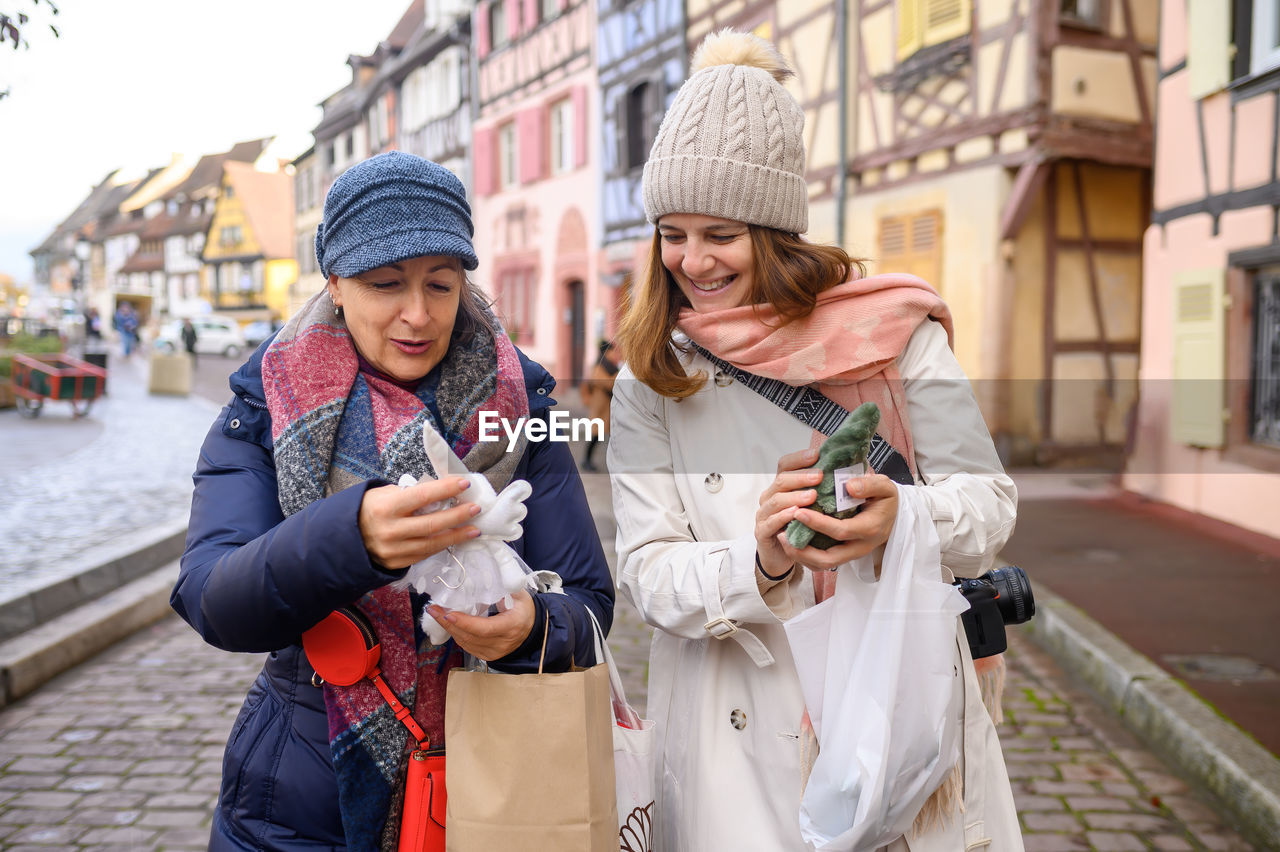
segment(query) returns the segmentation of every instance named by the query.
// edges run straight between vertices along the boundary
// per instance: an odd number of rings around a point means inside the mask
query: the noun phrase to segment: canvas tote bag
[[[613,717],[608,665],[602,662],[594,666],[562,673],[510,674],[452,669],[448,678],[445,725],[449,769],[446,849],[450,852],[492,852],[499,849],[527,852],[599,852],[618,848],[618,821],[614,767]]]

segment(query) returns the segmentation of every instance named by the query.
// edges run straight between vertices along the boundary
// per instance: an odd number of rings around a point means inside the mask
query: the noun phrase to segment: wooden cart
[[[46,399],[70,401],[75,417],[87,415],[93,401],[104,393],[107,373],[104,369],[64,354],[48,355],[18,355],[12,358],[12,382],[20,414],[32,418],[38,416]]]

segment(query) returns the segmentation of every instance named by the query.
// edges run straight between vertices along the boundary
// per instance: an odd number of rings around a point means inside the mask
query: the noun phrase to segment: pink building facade
[[[1280,536],[1280,346],[1280,251],[1277,122],[1280,117],[1280,50],[1275,3],[1262,0],[1162,0],[1152,226],[1145,235],[1140,398],[1124,486],[1143,495],[1272,536]]]
[[[545,366],[562,383],[578,383],[596,356],[596,342],[603,336],[612,294],[600,284],[598,265],[598,176],[595,169],[599,132],[597,77],[594,57],[596,5],[588,0],[491,0],[478,3],[472,21],[477,70],[474,101],[477,111],[473,127],[473,209],[480,266],[473,277],[495,300],[495,307],[510,336],[525,353]]]

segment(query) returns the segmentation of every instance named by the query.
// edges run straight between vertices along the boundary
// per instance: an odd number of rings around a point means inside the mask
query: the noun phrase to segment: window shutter
[[[1172,436],[1175,441],[1201,447],[1221,447],[1224,441],[1225,371],[1225,269],[1216,267],[1196,270],[1184,270],[1174,274],[1173,361]]]
[[[1187,66],[1189,77],[1189,94],[1195,100],[1223,89],[1230,81],[1231,51],[1231,4],[1222,0],[1188,0],[1188,45]]]
[[[503,0],[505,7],[508,36],[509,40],[514,42],[519,38],[521,30],[520,0]]]
[[[495,129],[490,127],[475,128],[473,132],[473,165],[475,180],[475,195],[480,196],[492,195],[496,191],[495,154],[494,148],[495,138]]]
[[[942,215],[940,210],[933,209],[910,215],[887,217],[880,219],[878,268],[883,272],[894,272],[914,275],[921,278],[938,288],[941,275],[941,263]]]
[[[546,144],[545,113],[543,107],[532,107],[517,113],[516,119],[516,129],[518,141],[519,172],[518,176],[520,183],[530,183],[543,178]]]
[[[522,0],[524,26],[526,30],[532,30],[539,24],[539,13],[538,0]]]
[[[491,49],[490,24],[489,10],[491,3],[486,0],[482,0],[477,4],[474,14],[474,26],[476,37],[476,47],[477,59],[484,59],[489,53]]]
[[[572,103],[574,127],[573,131],[574,167],[582,167],[588,163],[588,129],[589,123],[587,92],[586,86],[575,86],[572,91]]]
[[[971,19],[971,0],[923,0],[923,19],[920,23],[922,32],[922,46],[938,44],[966,34],[970,31]]]
[[[923,34],[920,5],[921,0],[896,0],[898,30],[897,37],[897,59],[901,61],[913,54],[921,47]]]

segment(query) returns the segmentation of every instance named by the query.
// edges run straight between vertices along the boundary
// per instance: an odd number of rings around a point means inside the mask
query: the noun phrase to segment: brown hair
[[[618,337],[632,372],[642,382],[662,396],[680,399],[691,395],[701,388],[708,377],[701,371],[689,376],[682,366],[671,338],[680,310],[690,306],[661,260],[661,237],[655,228],[647,263],[624,302]],[[814,308],[819,294],[857,275],[866,274],[862,260],[850,257],[840,246],[814,244],[793,233],[747,224],[752,246],[752,290],[746,302],[753,305],[770,304],[785,323],[807,316]]]
[[[476,332],[484,331],[493,339],[496,331],[491,319],[491,303],[482,290],[476,285],[459,265],[459,271],[462,277],[462,286],[458,309],[450,342],[468,342]]]

